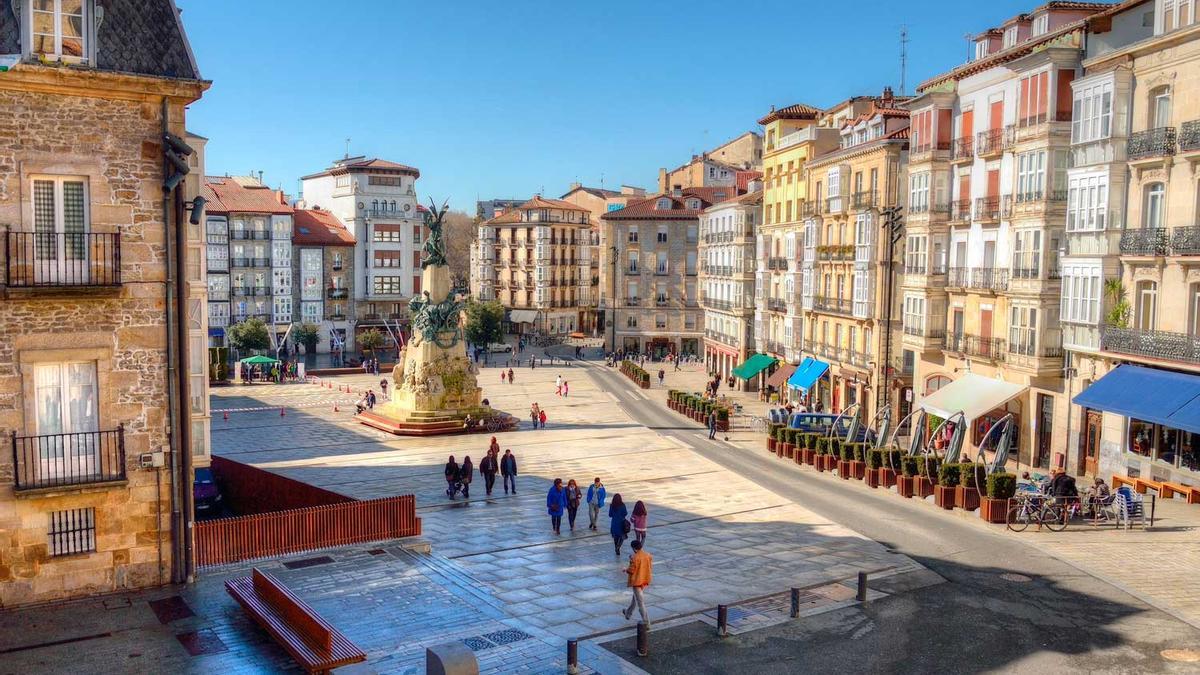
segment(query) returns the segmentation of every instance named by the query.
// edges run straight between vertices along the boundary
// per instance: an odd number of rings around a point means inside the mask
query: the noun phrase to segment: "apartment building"
[[[612,277],[611,258],[608,254],[608,247],[603,239],[604,232],[601,226],[601,217],[606,213],[623,208],[632,200],[645,198],[645,189],[622,185],[619,190],[610,190],[573,183],[562,200],[587,209],[590,215],[591,231],[591,245],[580,251],[580,278],[590,281],[586,288],[581,284],[579,300],[581,311],[579,329],[591,336],[602,337],[606,334],[606,319],[612,295],[611,281]]]
[[[902,191],[900,187],[909,147],[909,112],[899,107],[903,102],[887,87],[879,97],[855,97],[825,111],[819,124],[838,129],[839,147],[808,160],[807,200],[803,206],[804,232],[800,245],[800,303],[803,314],[803,351],[807,358],[788,381],[788,388],[807,395],[811,403],[836,412],[857,404],[867,420],[873,418],[879,406],[902,399],[893,388],[900,373],[892,372],[890,354],[895,308],[887,306],[887,288],[891,282],[893,263],[883,228],[882,209],[900,204]]]
[[[4,275],[0,301],[0,432],[12,447],[0,456],[0,608],[186,581],[191,573],[189,531],[193,457],[206,457],[203,385],[188,392],[190,382],[205,378],[202,335],[198,347],[192,343],[204,326],[203,293],[193,295],[188,287],[202,282],[203,227],[185,225],[198,181],[186,182],[185,109],[206,91],[173,1],[167,0],[107,0],[103,23],[91,3],[11,3],[0,9],[0,54],[14,55],[16,63],[0,75],[0,215]],[[182,168],[164,161],[168,147]]]
[[[293,214],[292,258],[292,276],[294,280],[293,307],[297,309],[296,323],[306,323],[318,326],[319,336],[316,353],[344,352],[351,325],[348,320],[355,315],[355,301],[351,292],[354,269],[356,239],[331,212],[318,209],[296,209]]]
[[[657,358],[669,354],[699,356],[704,336],[698,290],[699,220],[702,212],[710,206],[738,196],[735,186],[724,187],[680,188],[631,202],[623,208],[602,215],[602,242],[607,242],[614,272],[613,316],[607,342],[614,349],[650,354]]]
[[[744,191],[746,178],[738,185],[739,172],[760,170],[763,162],[763,137],[755,131],[749,131],[708,151],[695,155],[686,163],[673,169],[659,168],[658,192],[664,193],[676,188],[738,186]]]
[[[253,317],[263,320],[270,328],[273,345],[279,345],[293,322],[292,243],[293,209],[283,192],[268,187],[256,176],[207,176],[204,183],[203,194],[207,200],[206,235],[208,239],[208,266],[209,313],[213,318],[213,340],[224,337],[224,326],[238,323]]]
[[[913,112],[915,154],[910,157],[908,186],[909,220],[902,287],[904,364],[913,363],[915,401],[941,417],[964,411],[971,427],[968,442],[977,446],[992,423],[1011,413],[1018,425],[1014,451],[1023,463],[1049,468],[1054,450],[1065,444],[1062,333],[1059,320],[1060,260],[1067,207],[1073,83],[1080,69],[1085,20],[1110,5],[1073,2],[1050,2],[973,37],[974,59],[921,84],[918,97],[906,106]]]
[[[590,267],[580,264],[592,245],[592,230],[589,210],[569,202],[537,196],[480,225],[476,241],[475,263],[472,268],[472,294],[482,300],[498,300],[506,309],[512,332],[566,335],[577,331],[586,308],[580,308],[580,294],[591,287]]]
[[[756,253],[755,237],[762,206],[761,182],[754,182],[750,193],[709,206],[701,215],[698,247],[700,260],[700,304],[704,314],[704,356],[707,372],[719,374],[724,381],[734,375],[734,371],[754,354],[754,333]],[[751,378],[742,377],[738,383],[744,390],[750,388]]]
[[[1105,476],[1116,474],[1195,485],[1200,479],[1200,420],[1194,412],[1200,392],[1200,195],[1195,171],[1200,159],[1200,28],[1192,1],[1146,0],[1125,3],[1094,16],[1088,23],[1085,75],[1073,82],[1072,152],[1076,162],[1071,170],[1066,228],[1066,254],[1062,261],[1064,343],[1070,354],[1068,392],[1073,400],[1066,422],[1069,469]]]
[[[421,292],[421,267],[422,247],[428,233],[415,185],[421,174],[417,168],[382,159],[359,156],[339,159],[324,171],[301,177],[305,207],[331,212],[355,238],[356,244],[353,266],[355,277],[350,284],[356,315],[348,318],[354,329],[347,337],[350,347],[355,343],[355,335],[374,328],[385,336],[385,347],[395,349],[409,325],[408,300]]]

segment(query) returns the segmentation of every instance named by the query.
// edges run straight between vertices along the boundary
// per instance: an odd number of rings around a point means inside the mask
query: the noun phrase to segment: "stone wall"
[[[66,288],[47,291],[5,288],[0,306],[0,434],[37,435],[33,364],[82,361],[96,363],[99,429],[110,430],[124,424],[126,482],[52,491],[16,491],[12,453],[0,452],[0,607],[147,586],[169,581],[171,561],[170,476],[166,469],[138,469],[138,454],[168,448],[165,287],[166,271],[161,192],[160,99],[148,95],[139,100],[108,98],[98,92],[75,94],[22,91],[17,80],[0,81],[0,231],[32,231],[31,175],[79,175],[87,178],[91,232],[120,233],[120,286],[102,291]],[[51,512],[79,508],[95,508],[95,552],[52,557],[48,533]],[[183,107],[172,105],[173,133],[183,136]]]

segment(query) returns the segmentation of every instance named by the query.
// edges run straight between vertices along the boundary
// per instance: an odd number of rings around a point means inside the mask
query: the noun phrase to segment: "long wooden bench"
[[[1147,489],[1152,489],[1160,496],[1162,496],[1162,490],[1163,490],[1161,482],[1149,479],[1139,477],[1134,479],[1134,490],[1140,494],[1146,494]]]
[[[1135,483],[1135,479],[1119,475],[1112,475],[1112,489],[1115,490],[1123,486],[1127,486],[1136,489]]]
[[[226,590],[242,607],[245,612],[252,618],[309,673],[324,673],[334,668],[364,661],[367,655],[332,626],[322,619],[315,611],[269,574],[254,568],[251,576],[229,579],[225,584]]]
[[[1187,504],[1200,504],[1200,488],[1162,480],[1160,494],[1164,498],[1173,498],[1176,493],[1185,496]]]

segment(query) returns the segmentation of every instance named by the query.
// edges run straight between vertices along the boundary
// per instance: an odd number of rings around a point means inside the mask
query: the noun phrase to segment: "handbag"
[[[630,532],[631,528],[631,522],[627,519],[623,519],[623,531],[626,535]]]

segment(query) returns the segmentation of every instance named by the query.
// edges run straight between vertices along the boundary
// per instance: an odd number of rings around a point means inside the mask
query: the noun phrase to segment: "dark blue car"
[[[211,468],[196,468],[193,488],[194,506],[197,517],[216,517],[220,515],[222,504],[222,498]]]

